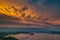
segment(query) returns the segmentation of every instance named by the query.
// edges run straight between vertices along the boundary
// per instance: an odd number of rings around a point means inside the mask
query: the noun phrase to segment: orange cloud
[[[60,20],[54,20],[49,23],[51,23],[56,25],[60,25]]]
[[[6,23],[8,21],[8,22],[12,22],[13,24],[12,25],[15,25],[14,23],[16,23],[16,25],[19,25],[18,27],[20,26],[21,27],[22,24],[23,23],[24,26],[26,27],[25,25],[28,25],[30,27],[32,25],[33,28],[34,26],[37,27],[38,25],[40,28],[41,26],[48,26],[48,23],[55,24],[56,25],[56,24],[59,24],[60,25],[60,20],[56,20],[53,17],[55,17],[49,14],[53,14],[51,13],[53,10],[49,9],[49,8],[45,9],[42,11],[39,10],[39,13],[38,10],[35,9],[36,7],[33,6],[26,3],[26,2],[23,1],[23,0],[20,0],[20,2],[22,2],[22,3],[19,3],[19,1],[13,0],[13,1],[12,0],[9,0],[9,1],[8,0],[3,0],[0,2],[0,15],[4,14],[3,15],[6,15],[4,16],[4,20],[1,22],[0,24],[2,24],[3,21]],[[11,23],[7,24],[7,27],[8,25],[10,26],[11,25]],[[0,21],[1,21],[1,19],[3,19],[2,17],[0,16],[1,18]],[[6,17],[8,17],[7,19]],[[10,20],[9,18],[11,18]],[[50,21],[53,20],[53,21]],[[9,2],[9,1],[11,1]],[[39,8],[41,8],[39,7]],[[7,16],[5,17],[5,16]],[[16,20],[16,19],[18,19]],[[24,3],[25,3],[25,4]],[[26,7],[27,7],[27,8]],[[35,9],[35,10],[34,9]],[[56,10],[55,10],[56,11]],[[54,13],[53,13],[54,14]],[[6,18],[6,19],[5,19]],[[8,19],[8,20],[7,20]],[[14,20],[13,19],[14,19]],[[5,20],[5,21],[4,20]],[[6,20],[7,20],[7,21]],[[6,21],[6,22],[5,22]],[[46,24],[47,23],[47,24]],[[9,25],[10,24],[10,25]],[[21,24],[21,25],[20,25]],[[28,25],[29,24],[29,25]]]

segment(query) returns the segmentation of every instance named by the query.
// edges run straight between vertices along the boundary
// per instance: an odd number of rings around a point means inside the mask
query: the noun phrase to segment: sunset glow
[[[0,0],[0,40],[60,40],[60,0]]]
[[[32,2],[30,1],[31,3],[30,4],[28,0],[25,1],[24,0],[19,0],[19,1],[14,0],[12,1],[12,0],[10,0],[8,1],[8,0],[2,0],[2,1],[0,1],[0,15],[5,15],[3,18],[0,18],[1,20],[4,19],[3,21],[8,19],[8,21],[11,21],[11,22],[17,22],[18,24],[23,23],[23,24],[29,24],[31,27],[34,27],[30,25],[35,25],[35,24],[39,26],[43,25],[43,26],[48,26],[49,25],[52,24],[52,25],[60,25],[60,19],[59,19],[59,15],[58,15],[59,13],[57,14],[58,11],[57,10],[59,9],[57,7],[58,7],[58,5],[57,6],[54,4],[54,5],[50,5],[49,7],[48,4],[45,3],[45,5],[43,5],[43,1],[39,1],[39,2],[37,1],[37,3],[35,4],[35,1],[32,1]],[[4,17],[6,17],[6,19],[4,19]],[[10,24],[6,24],[6,25],[10,25]],[[11,18],[10,20],[9,18]],[[14,20],[12,20],[13,18]],[[3,25],[4,23],[2,24]],[[39,4],[41,4],[39,5]],[[7,18],[7,17],[9,17]],[[40,3],[39,2],[40,2]],[[57,4],[57,3],[56,3]],[[53,9],[52,9],[53,8]],[[17,20],[16,19],[17,19]],[[13,24],[12,24],[13,25]],[[27,25],[26,26],[27,26]]]

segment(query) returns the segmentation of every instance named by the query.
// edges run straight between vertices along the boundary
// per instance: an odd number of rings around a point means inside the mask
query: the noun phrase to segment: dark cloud
[[[3,14],[0,14],[0,25],[13,25],[14,26],[15,25],[20,26],[24,25],[25,26],[40,26],[36,24],[32,24],[26,23],[27,24],[23,23],[20,23],[23,21],[18,18],[11,17]],[[28,22],[27,20],[26,22]]]

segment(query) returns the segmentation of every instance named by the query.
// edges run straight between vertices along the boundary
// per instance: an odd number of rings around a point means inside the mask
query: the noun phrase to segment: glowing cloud
[[[0,26],[4,25],[4,24],[8,26],[9,25],[9,26],[12,26],[13,25],[14,26],[14,25],[19,27],[23,26],[23,27],[45,27],[45,26],[54,26],[54,25],[60,25],[60,15],[59,14],[60,14],[60,11],[59,11],[60,9],[59,9],[60,7],[59,7],[59,4],[58,4],[60,1],[58,2],[58,1],[54,1],[52,2],[52,0],[51,1],[47,1],[47,0],[44,1],[44,0],[2,0],[2,1],[0,1]],[[51,2],[52,2],[52,3]],[[58,4],[58,5],[57,5]]]

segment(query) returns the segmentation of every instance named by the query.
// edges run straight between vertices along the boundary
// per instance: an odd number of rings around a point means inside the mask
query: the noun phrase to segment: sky
[[[24,28],[28,28],[32,27],[34,28],[37,27],[35,28],[50,26],[48,27],[55,26],[57,27],[58,25],[60,28],[60,0],[1,0],[0,3],[0,27],[6,27],[19,28],[23,27]],[[17,14],[16,15],[16,13],[17,13]]]

